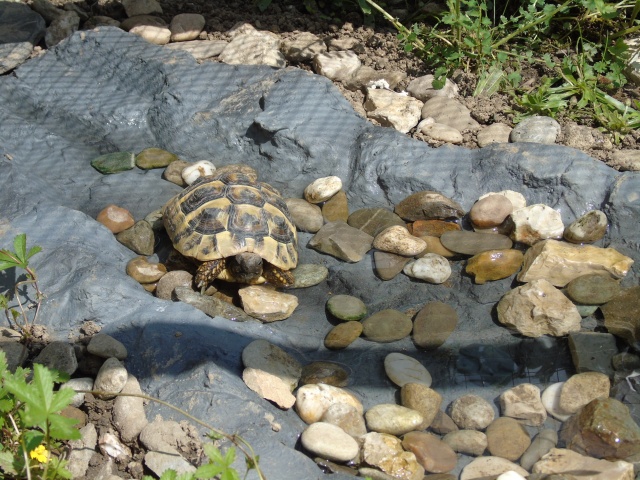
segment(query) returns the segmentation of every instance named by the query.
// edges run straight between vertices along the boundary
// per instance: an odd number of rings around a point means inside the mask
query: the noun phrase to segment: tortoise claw
[[[207,287],[225,268],[225,258],[221,259],[204,262],[197,269],[195,277],[195,283],[197,287],[201,289],[201,293],[203,294]]]

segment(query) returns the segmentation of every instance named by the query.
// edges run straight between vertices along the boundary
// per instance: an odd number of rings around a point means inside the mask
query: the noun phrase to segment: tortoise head
[[[263,260],[260,255],[253,253],[245,252],[226,259],[226,268],[237,281],[243,283],[252,283],[252,281],[260,278],[263,272]]]

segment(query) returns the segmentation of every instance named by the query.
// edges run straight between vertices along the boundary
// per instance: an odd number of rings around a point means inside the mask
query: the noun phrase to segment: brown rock
[[[418,383],[405,383],[401,389],[401,404],[406,407],[417,411],[423,416],[424,421],[416,430],[424,430],[429,427],[440,410],[442,402],[442,396],[437,392],[424,384]]]
[[[570,414],[574,413],[593,400],[599,398],[608,398],[610,391],[610,381],[608,376],[599,372],[583,372],[572,376],[565,382],[562,388],[559,401],[559,405],[560,409]]]
[[[458,203],[437,192],[431,191],[422,191],[413,194],[401,201],[395,208],[395,213],[404,219],[409,221],[439,219],[460,218],[464,215],[464,211]]]
[[[412,337],[415,344],[421,348],[434,349],[440,347],[447,339],[456,328],[458,320],[457,312],[450,306],[441,302],[430,302],[421,309],[415,317]]]
[[[445,443],[436,436],[425,432],[414,431],[405,434],[402,441],[402,445],[404,449],[414,453],[418,462],[423,466],[426,472],[437,473],[449,472],[455,468],[457,462],[457,458],[456,454],[450,446]]]
[[[263,286],[251,286],[240,289],[238,292],[244,309],[247,314],[266,323],[286,319],[291,315],[298,304],[298,300],[296,296],[275,291]]]
[[[508,417],[499,417],[492,422],[486,429],[488,448],[490,454],[499,457],[505,458],[512,461],[518,460],[527,449],[531,443],[529,435],[523,426],[515,419]]]
[[[287,198],[285,201],[292,218],[294,224],[298,230],[314,233],[318,232],[320,230],[324,223],[323,215],[320,207],[314,204],[312,204],[303,199],[291,198]]]
[[[439,238],[442,234],[448,231],[457,231],[461,230],[460,224],[441,220],[416,220],[412,225],[412,234],[418,237],[431,236]]]
[[[609,332],[625,340],[631,345],[636,345],[640,338],[640,286],[635,286],[622,291],[606,304],[600,308],[604,316],[605,326]]]
[[[344,222],[336,221],[324,225],[309,242],[308,246],[321,252],[326,253],[348,262],[359,262],[371,248],[373,237],[358,229],[351,227]]]
[[[469,211],[469,217],[474,226],[481,228],[489,228],[496,227],[503,223],[504,221],[513,210],[513,206],[510,200],[505,195],[490,195],[477,201]]]
[[[360,336],[363,330],[363,323],[356,321],[349,321],[339,324],[332,328],[326,336],[324,342],[325,347],[333,350],[346,348]]]
[[[561,433],[561,439],[566,442],[567,447],[583,455],[610,460],[618,459],[634,463],[640,461],[640,428],[631,416],[628,407],[617,400],[612,398],[599,398],[590,402],[566,422]]]
[[[161,279],[167,272],[166,267],[160,263],[150,263],[145,256],[138,256],[129,261],[126,268],[127,274],[142,284],[154,283]]]
[[[458,430],[458,427],[448,414],[441,410],[439,410],[436,414],[429,428],[432,431],[439,434],[444,435]]]
[[[476,284],[483,284],[490,281],[506,278],[516,273],[520,268],[522,264],[524,256],[520,250],[508,249],[506,250],[489,250],[475,255],[467,261],[466,272],[474,276]]]
[[[576,303],[586,305],[600,305],[608,302],[616,296],[620,291],[620,283],[607,275],[595,274],[587,274],[576,278],[570,281],[566,287],[566,293],[569,298]]]
[[[108,205],[97,216],[96,220],[106,226],[112,233],[117,234],[133,226],[135,222],[134,218],[128,210],[114,205]]]
[[[328,222],[338,221],[338,220],[346,222],[349,216],[348,201],[346,194],[342,189],[323,204],[321,211],[325,221]]]
[[[420,258],[430,253],[434,253],[442,256],[446,258],[451,258],[457,256],[457,253],[451,251],[444,247],[441,242],[439,237],[433,236],[422,236],[421,239],[425,241],[426,245],[427,245],[424,251],[420,253],[417,257]]]
[[[374,237],[389,226],[396,225],[404,226],[405,222],[397,215],[388,209],[380,208],[365,208],[354,211],[347,220],[348,225],[358,229]]]
[[[635,476],[633,464],[627,462],[621,461],[614,462],[606,460],[599,460],[585,456],[568,449],[558,449],[554,448],[549,453],[545,455],[533,466],[532,471],[535,474],[543,474],[545,479],[554,480],[572,480],[576,479],[581,480],[595,479],[600,480],[633,480]],[[585,472],[584,475],[575,476],[579,472]]]
[[[177,160],[170,163],[165,169],[162,176],[164,179],[182,187],[186,187],[187,185],[182,176],[182,171],[186,168],[192,165],[192,163],[185,161],[181,160]]]
[[[404,338],[410,334],[413,326],[411,319],[403,313],[392,309],[385,309],[369,317],[362,322],[363,330],[363,335],[369,340],[382,343],[392,342]]]
[[[339,387],[346,387],[348,383],[348,372],[343,367],[336,363],[324,361],[315,361],[303,367],[299,385],[321,383]]]
[[[156,296],[162,299],[169,300],[173,300],[173,293],[176,287],[181,286],[191,287],[193,281],[193,277],[189,272],[182,270],[176,270],[166,273],[158,282],[156,292]]]
[[[411,258],[386,252],[379,251],[375,251],[373,255],[374,261],[375,273],[383,280],[390,280],[396,277],[401,272],[403,268],[411,259]]]
[[[612,248],[602,248],[589,245],[575,245],[553,240],[543,240],[527,250],[524,257],[523,267],[517,278],[520,282],[529,282],[537,279],[544,278],[556,286],[563,287],[573,279],[589,273],[601,273],[616,279],[626,276],[634,261]]]
[[[567,227],[564,231],[563,235],[564,239],[572,243],[580,244],[583,243],[593,243],[603,238],[606,232],[608,225],[608,220],[605,214],[598,210],[592,210],[583,215]]]
[[[440,240],[445,248],[457,253],[469,255],[475,255],[482,252],[492,250],[499,250],[510,249],[513,244],[509,238],[503,235],[491,233],[485,233],[465,231],[450,231],[442,234]]]

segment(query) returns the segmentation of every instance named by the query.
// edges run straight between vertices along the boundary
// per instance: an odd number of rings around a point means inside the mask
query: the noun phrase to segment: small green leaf
[[[32,246],[27,254],[27,260],[29,259],[34,255],[42,251],[42,247],[35,245],[36,246]]]
[[[22,233],[17,235],[14,239],[14,251],[18,259],[23,263],[26,261],[26,234]]]

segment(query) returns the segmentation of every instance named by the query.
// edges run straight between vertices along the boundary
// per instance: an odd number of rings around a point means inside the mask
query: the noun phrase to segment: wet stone
[[[325,280],[328,276],[328,270],[325,266],[317,264],[300,264],[290,272],[294,275],[294,283],[288,288],[306,288],[317,285]]]
[[[178,160],[178,156],[165,150],[158,148],[147,148],[138,153],[135,158],[136,167],[143,169],[164,168],[174,161]]]
[[[115,153],[111,153],[99,156],[91,161],[91,165],[102,174],[112,174],[133,169],[135,165],[134,154],[130,152],[117,152]]]
[[[321,209],[322,215],[326,222],[331,222],[339,220],[346,222],[349,216],[348,200],[346,194],[342,189],[323,204]]]
[[[418,412],[423,416],[423,422],[416,430],[426,430],[433,422],[440,409],[443,400],[440,394],[423,383],[414,383],[410,382],[402,385],[400,394],[401,400],[401,404]]]
[[[597,398],[605,398],[609,397],[610,391],[610,381],[608,376],[602,373],[596,372],[586,372],[573,375],[563,385],[560,393],[559,406],[563,411],[571,414],[576,412],[581,408]]]
[[[419,238],[422,238],[425,242],[427,246],[421,254],[417,255],[418,259],[430,253],[436,254],[446,258],[452,258],[458,255],[443,246],[441,242],[439,237],[433,236],[423,236]]]
[[[355,211],[349,215],[347,222],[350,226],[358,229],[374,237],[387,228],[393,225],[405,226],[405,222],[397,215],[388,209],[380,208],[363,208]]]
[[[593,371],[603,373],[609,377],[613,377],[612,357],[618,353],[615,336],[609,333],[587,332],[578,332],[569,334],[568,341],[572,359],[575,368],[578,373]]]
[[[636,286],[623,290],[606,304],[600,307],[604,316],[605,326],[609,332],[623,339],[631,345],[637,345],[640,338],[639,328],[640,320],[640,286]]]
[[[504,250],[489,250],[478,254],[468,259],[465,270],[469,274],[474,276],[475,283],[480,284],[509,277],[517,272],[523,263],[524,255],[521,251],[512,249],[506,249]]]
[[[112,233],[117,234],[133,226],[135,222],[134,218],[129,211],[125,209],[112,204],[106,207],[97,215],[96,220],[106,226]]]
[[[541,116],[532,116],[523,119],[520,123],[515,126],[510,135],[510,142],[529,142],[547,144],[554,144],[561,130],[559,123],[551,117]]]
[[[415,344],[419,347],[429,349],[434,349],[440,347],[447,339],[456,328],[458,321],[458,316],[456,311],[450,306],[441,302],[430,302],[419,311],[415,318],[412,338]]]
[[[576,278],[586,274],[597,273],[610,276],[615,279],[625,277],[634,261],[612,248],[602,248],[589,245],[575,245],[554,240],[545,240],[529,248],[525,254],[522,269],[517,278],[520,282],[530,282],[537,279],[546,279],[555,286],[563,287]]]
[[[402,271],[404,267],[411,259],[411,258],[386,252],[379,251],[375,251],[373,255],[375,271],[376,275],[381,279],[386,281],[394,278]]]
[[[326,336],[324,342],[325,347],[331,350],[343,349],[347,347],[362,335],[363,328],[363,324],[357,321],[347,321],[347,322],[337,325],[330,330]]]
[[[341,388],[319,383],[321,384],[309,384],[299,387],[296,393],[296,400],[295,407],[296,411],[302,420],[309,424],[314,423],[320,420],[331,405],[338,404],[345,404],[350,405],[355,408],[361,416],[364,412],[362,403],[351,393]]]
[[[406,227],[402,226],[390,226],[382,231],[374,238],[373,247],[379,250],[387,252],[410,257],[420,253],[426,248],[426,243],[421,239],[410,234]]]
[[[568,299],[548,281],[540,279],[511,290],[502,297],[496,308],[499,322],[506,327],[514,330],[523,335],[530,337],[539,337],[543,335],[562,336],[579,331],[581,326],[581,318],[574,304]]]
[[[588,212],[569,225],[564,231],[563,235],[564,239],[572,243],[580,244],[583,243],[593,243],[603,238],[606,233],[608,225],[608,220],[605,214],[598,210],[593,210]]]
[[[568,449],[553,448],[550,452],[537,462],[532,468],[533,474],[542,474],[544,480],[587,479],[625,480],[634,478],[634,467],[631,463],[620,461],[615,462],[607,460],[600,460],[586,456]],[[578,477],[574,476],[576,472],[588,472],[588,476],[582,475]]]
[[[581,276],[574,279],[569,282],[566,287],[566,294],[574,302],[585,305],[600,305],[608,302],[620,292],[621,288],[619,282],[609,277],[611,276],[594,273]]]
[[[627,352],[621,352],[613,355],[612,360],[612,367],[617,371],[631,371],[636,369],[640,369],[640,355],[634,354]]]
[[[524,196],[519,192],[511,190],[504,190],[496,192],[489,192],[480,196],[479,201],[491,195],[501,195],[507,197],[511,202],[513,206],[514,211],[527,206],[527,202]]]
[[[326,302],[326,307],[330,314],[339,319],[345,321],[360,320],[366,316],[367,312],[366,305],[359,298],[348,295],[334,295]]]
[[[406,315],[400,311],[389,309],[385,309],[369,317],[362,322],[363,328],[363,335],[369,340],[381,343],[393,342],[404,338],[410,334],[413,326],[411,319]]]
[[[568,420],[560,434],[561,440],[565,441],[568,448],[582,454],[597,458],[605,458],[609,460],[618,459],[630,462],[637,462],[640,458],[640,428],[632,418],[627,407],[618,400],[611,398],[599,398],[593,400]]]
[[[538,386],[528,383],[524,383],[505,391],[500,395],[499,399],[501,410],[503,416],[513,418],[528,426],[539,426],[543,424],[547,418],[547,413],[541,399],[541,393]]]
[[[482,252],[492,250],[503,250],[512,248],[512,241],[507,237],[503,235],[490,233],[482,233],[466,231],[452,231],[443,233],[440,239],[444,247],[454,252],[469,255],[475,255]]]
[[[457,426],[450,417],[450,416],[440,409],[436,414],[433,420],[430,425],[429,429],[435,433],[442,435],[445,435],[451,432],[459,430]]]
[[[492,345],[484,345],[472,344],[460,348],[458,357],[456,361],[456,368],[458,372],[467,375],[469,383],[476,383],[483,386],[487,382],[492,384],[510,381],[514,375],[518,372],[519,366],[514,360],[512,355],[503,349]]]
[[[553,448],[555,448],[558,442],[558,437],[557,432],[553,429],[545,428],[535,437],[530,445],[520,459],[520,465],[527,470],[531,471],[532,466],[541,458],[549,452]]]
[[[149,256],[154,254],[155,236],[153,230],[150,224],[144,220],[140,220],[131,227],[117,234],[116,239],[125,246],[137,254]]]
[[[429,433],[421,432],[409,432],[402,438],[402,447],[407,450],[413,453],[418,461],[424,468],[425,472],[438,473],[449,472],[455,468],[458,458],[452,448],[441,440],[436,436]]]
[[[501,457],[513,461],[517,461],[531,444],[529,435],[523,426],[515,419],[508,417],[498,417],[487,427],[486,432],[488,445],[488,449],[491,455]]]
[[[441,219],[460,218],[464,215],[464,211],[458,203],[437,192],[431,191],[420,191],[409,196],[396,205],[394,212],[402,218],[409,221],[424,220]]]
[[[324,220],[321,208],[317,205],[310,203],[304,199],[288,198],[285,201],[291,216],[294,224],[298,230],[307,232],[316,233],[324,225]]]
[[[457,231],[461,230],[460,224],[441,220],[417,220],[411,224],[411,233],[415,236],[419,237],[430,236],[439,237],[444,233],[448,231]]]
[[[145,256],[138,256],[129,261],[127,264],[126,270],[127,274],[140,283],[145,284],[158,282],[167,272],[166,267],[160,263],[150,263]]]
[[[450,264],[446,258],[440,255],[433,253],[428,253],[423,255],[419,258],[408,263],[403,267],[403,272],[408,276],[436,284],[440,284],[448,280],[452,273]]]
[[[443,441],[446,443],[456,452],[472,456],[481,456],[487,448],[488,444],[486,434],[477,430],[462,429],[450,432],[443,437]]]
[[[322,383],[338,387],[346,387],[348,384],[348,371],[337,363],[324,361],[316,361],[302,367],[300,382],[301,385]]]
[[[238,292],[244,309],[247,314],[266,323],[283,320],[291,316],[293,312],[298,305],[298,300],[296,296],[276,291],[264,286],[250,286],[240,289]]]
[[[339,259],[349,262],[359,262],[371,248],[373,237],[356,228],[351,227],[344,222],[338,221],[329,223],[323,226],[309,242],[308,246],[322,253],[329,254]]]
[[[513,206],[510,200],[506,197],[502,195],[491,195],[478,200],[472,207],[469,212],[469,217],[474,226],[481,228],[490,228],[498,226],[504,222],[504,221],[513,210]]]
[[[479,430],[483,430],[495,419],[495,413],[491,404],[483,398],[474,394],[466,394],[459,397],[451,403],[449,410],[449,414],[458,427],[462,429]]]
[[[295,358],[279,347],[263,339],[259,339],[250,343],[243,349],[242,356],[243,365],[247,368],[252,368],[265,371],[281,379],[287,386],[289,391],[293,391],[297,386],[302,372],[302,366]]]
[[[393,383],[401,387],[408,383],[418,383],[430,387],[432,381],[432,377],[426,368],[417,360],[409,356],[394,351],[386,356],[384,362],[385,373]]]
[[[376,467],[396,480],[421,480],[424,475],[424,468],[418,463],[414,454],[410,452],[403,451],[401,441],[394,436],[387,434],[375,432],[370,432],[362,437],[362,458],[369,465]]]

